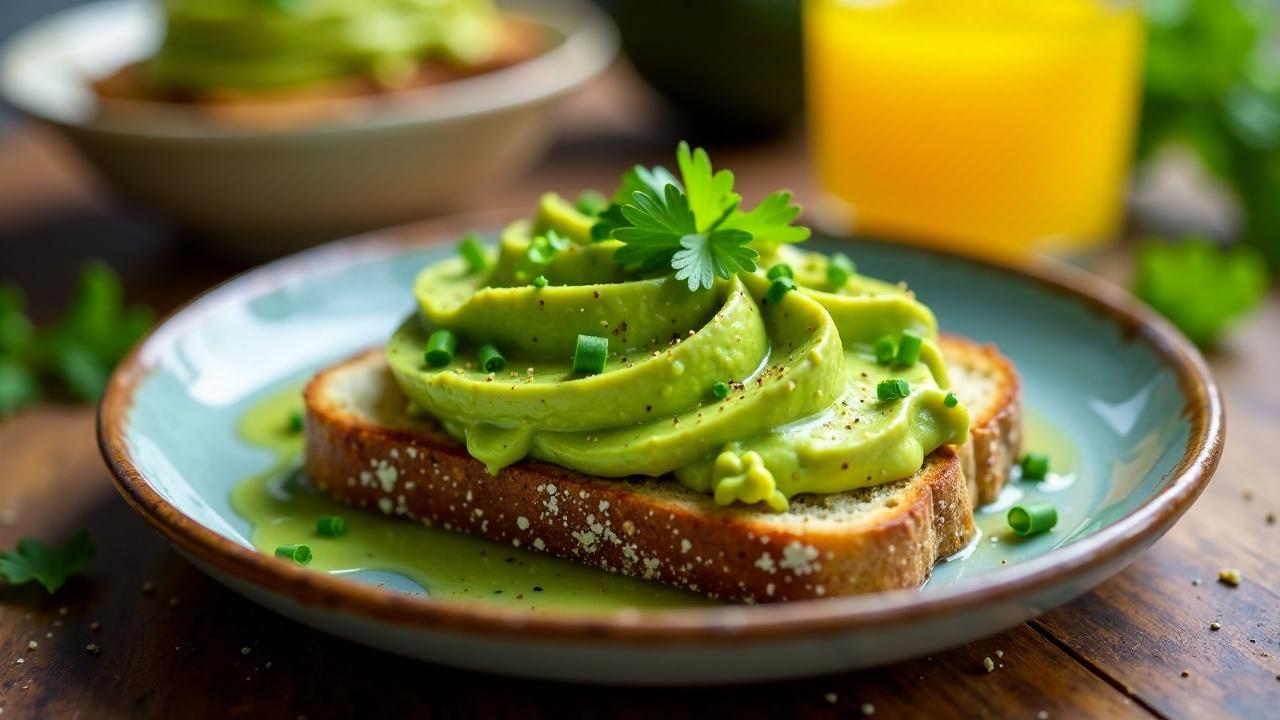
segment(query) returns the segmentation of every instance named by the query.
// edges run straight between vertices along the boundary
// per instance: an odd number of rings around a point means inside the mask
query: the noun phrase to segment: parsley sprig
[[[1168,318],[1193,341],[1202,346],[1211,346],[1217,342],[1236,320],[1256,307],[1265,297],[1268,279],[1266,265],[1259,253],[1246,246],[1224,251],[1206,238],[1193,236],[1175,244],[1153,239],[1146,240],[1138,248],[1134,290],[1139,297]]]
[[[78,284],[65,314],[47,328],[35,329],[28,315],[23,294],[16,286],[0,284],[0,418],[47,395],[87,402],[95,401],[102,392],[112,369],[133,344],[152,325],[154,314],[146,308],[125,306],[119,277],[102,262],[90,262],[82,268]]]
[[[809,238],[809,229],[790,224],[799,216],[800,208],[791,204],[791,194],[786,191],[773,192],[751,211],[740,210],[741,196],[733,191],[734,175],[730,170],[714,170],[706,151],[681,142],[676,152],[680,179],[661,166],[650,168],[636,166],[625,174],[613,203],[598,214],[593,236],[599,239],[611,237],[625,243],[613,256],[618,265],[649,273],[670,267],[678,280],[686,282],[690,291],[712,288],[717,278],[728,278],[739,271],[754,272],[759,253],[755,245],[797,242]]]
[[[34,581],[39,582],[49,593],[53,593],[63,585],[69,577],[83,570],[95,554],[95,546],[87,530],[82,530],[74,536],[62,548],[53,548],[34,538],[21,538],[15,551],[0,553],[0,575],[14,585]]]

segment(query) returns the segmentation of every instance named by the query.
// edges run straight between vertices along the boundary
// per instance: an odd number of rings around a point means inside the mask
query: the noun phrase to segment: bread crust
[[[937,561],[964,548],[973,535],[973,496],[960,453],[952,445],[935,450],[913,478],[830,497],[812,496],[794,499],[791,512],[778,514],[756,508],[718,507],[711,498],[660,478],[598,479],[546,463],[522,461],[492,476],[456,442],[425,420],[410,418],[380,351],[368,351],[320,372],[306,387],[306,472],[317,489],[348,505],[542,552],[607,570],[652,579],[713,597],[748,602],[767,602],[844,595],[920,586]],[[997,412],[992,419],[981,418],[980,429],[999,442],[1008,435],[1009,414]],[[972,453],[969,462],[988,468],[1003,462],[998,454]],[[377,395],[360,408],[350,399],[353,384],[365,395]],[[860,512],[834,512],[828,504],[857,502]]]

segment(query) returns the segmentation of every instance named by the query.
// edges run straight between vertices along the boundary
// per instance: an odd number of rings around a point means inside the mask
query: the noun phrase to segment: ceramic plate
[[[1048,483],[1017,483],[978,519],[983,534],[960,556],[940,564],[924,589],[773,605],[696,607],[656,610],[538,611],[480,601],[431,599],[421,586],[388,572],[332,575],[287,564],[251,549],[249,524],[230,505],[234,485],[271,465],[272,455],[239,439],[235,427],[247,409],[354,351],[382,343],[411,307],[410,281],[422,265],[453,252],[453,239],[466,228],[500,228],[499,216],[471,216],[393,230],[326,246],[256,269],[203,295],[169,317],[118,369],[101,408],[99,441],[126,500],[187,557],[220,581],[269,608],[323,631],[398,653],[466,668],[563,680],[638,683],[740,682],[837,672],[929,653],[1001,631],[1088,590],[1117,571],[1164,533],[1202,491],[1216,466],[1225,436],[1221,400],[1202,358],[1177,332],[1120,290],[1069,267],[1048,263],[1015,269],[904,246],[817,237],[809,245],[846,251],[870,276],[907,281],[936,312],[943,329],[995,344],[1014,361],[1022,376],[1030,445],[1050,449],[1058,471]],[[1004,530],[1002,507],[1018,495],[1051,498],[1061,514],[1055,531],[1019,542]]]

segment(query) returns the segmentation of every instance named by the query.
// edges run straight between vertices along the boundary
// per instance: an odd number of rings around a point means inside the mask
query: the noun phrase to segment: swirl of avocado
[[[926,455],[945,443],[964,443],[968,433],[968,411],[950,395],[933,313],[906,289],[853,273],[830,272],[830,258],[780,243],[757,243],[759,262],[751,271],[724,273],[694,290],[667,269],[621,266],[613,259],[624,243],[617,239],[592,240],[597,220],[557,196],[546,195],[537,218],[508,226],[480,270],[461,257],[426,266],[414,284],[419,309],[394,333],[386,352],[397,382],[415,406],[436,419],[493,473],[526,457],[600,477],[667,476],[724,504],[759,503],[784,511],[790,498],[803,493],[835,493],[905,478],[919,470]],[[607,338],[609,351],[602,373],[586,374],[573,371],[574,342],[580,334]],[[428,367],[423,354],[430,333],[445,327],[460,339],[457,355],[444,367]],[[885,363],[876,358],[877,340],[918,337],[918,351]],[[488,373],[475,361],[478,347],[494,344],[508,360],[502,373]],[[880,398],[877,387],[889,379],[908,389],[905,397]],[[776,295],[773,286],[784,269],[796,289]]]
[[[147,67],[152,82],[158,87],[189,90],[220,89],[256,90],[300,87],[355,75],[367,75],[382,81],[405,76],[420,61],[434,57],[464,67],[480,65],[495,57],[501,40],[501,18],[490,0],[162,0],[166,28],[164,40]]]

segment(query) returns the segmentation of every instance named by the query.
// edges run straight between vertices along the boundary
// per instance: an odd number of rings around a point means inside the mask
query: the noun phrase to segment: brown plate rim
[[[933,255],[1032,280],[1047,289],[1082,301],[1114,322],[1134,341],[1144,342],[1175,375],[1185,398],[1190,430],[1185,451],[1162,488],[1119,520],[1087,537],[980,581],[958,581],[954,586],[926,594],[914,589],[868,595],[764,605],[669,610],[597,612],[533,612],[474,603],[414,597],[287,564],[219,535],[187,516],[153,490],[134,464],[124,439],[135,390],[153,367],[157,350],[225,298],[265,291],[332,264],[384,258],[410,247],[441,243],[471,228],[495,228],[516,215],[510,212],[488,212],[437,219],[341,240],[272,262],[229,279],[174,310],[130,352],[112,376],[98,412],[98,442],[121,495],[151,525],[174,546],[224,574],[306,605],[343,612],[385,624],[454,633],[591,644],[653,644],[801,638],[906,624],[1031,594],[1106,566],[1167,530],[1204,490],[1218,464],[1226,437],[1222,396],[1201,354],[1168,322],[1115,285],[1059,261],[1040,259],[1023,263],[970,257],[933,248],[900,245],[903,251]]]

